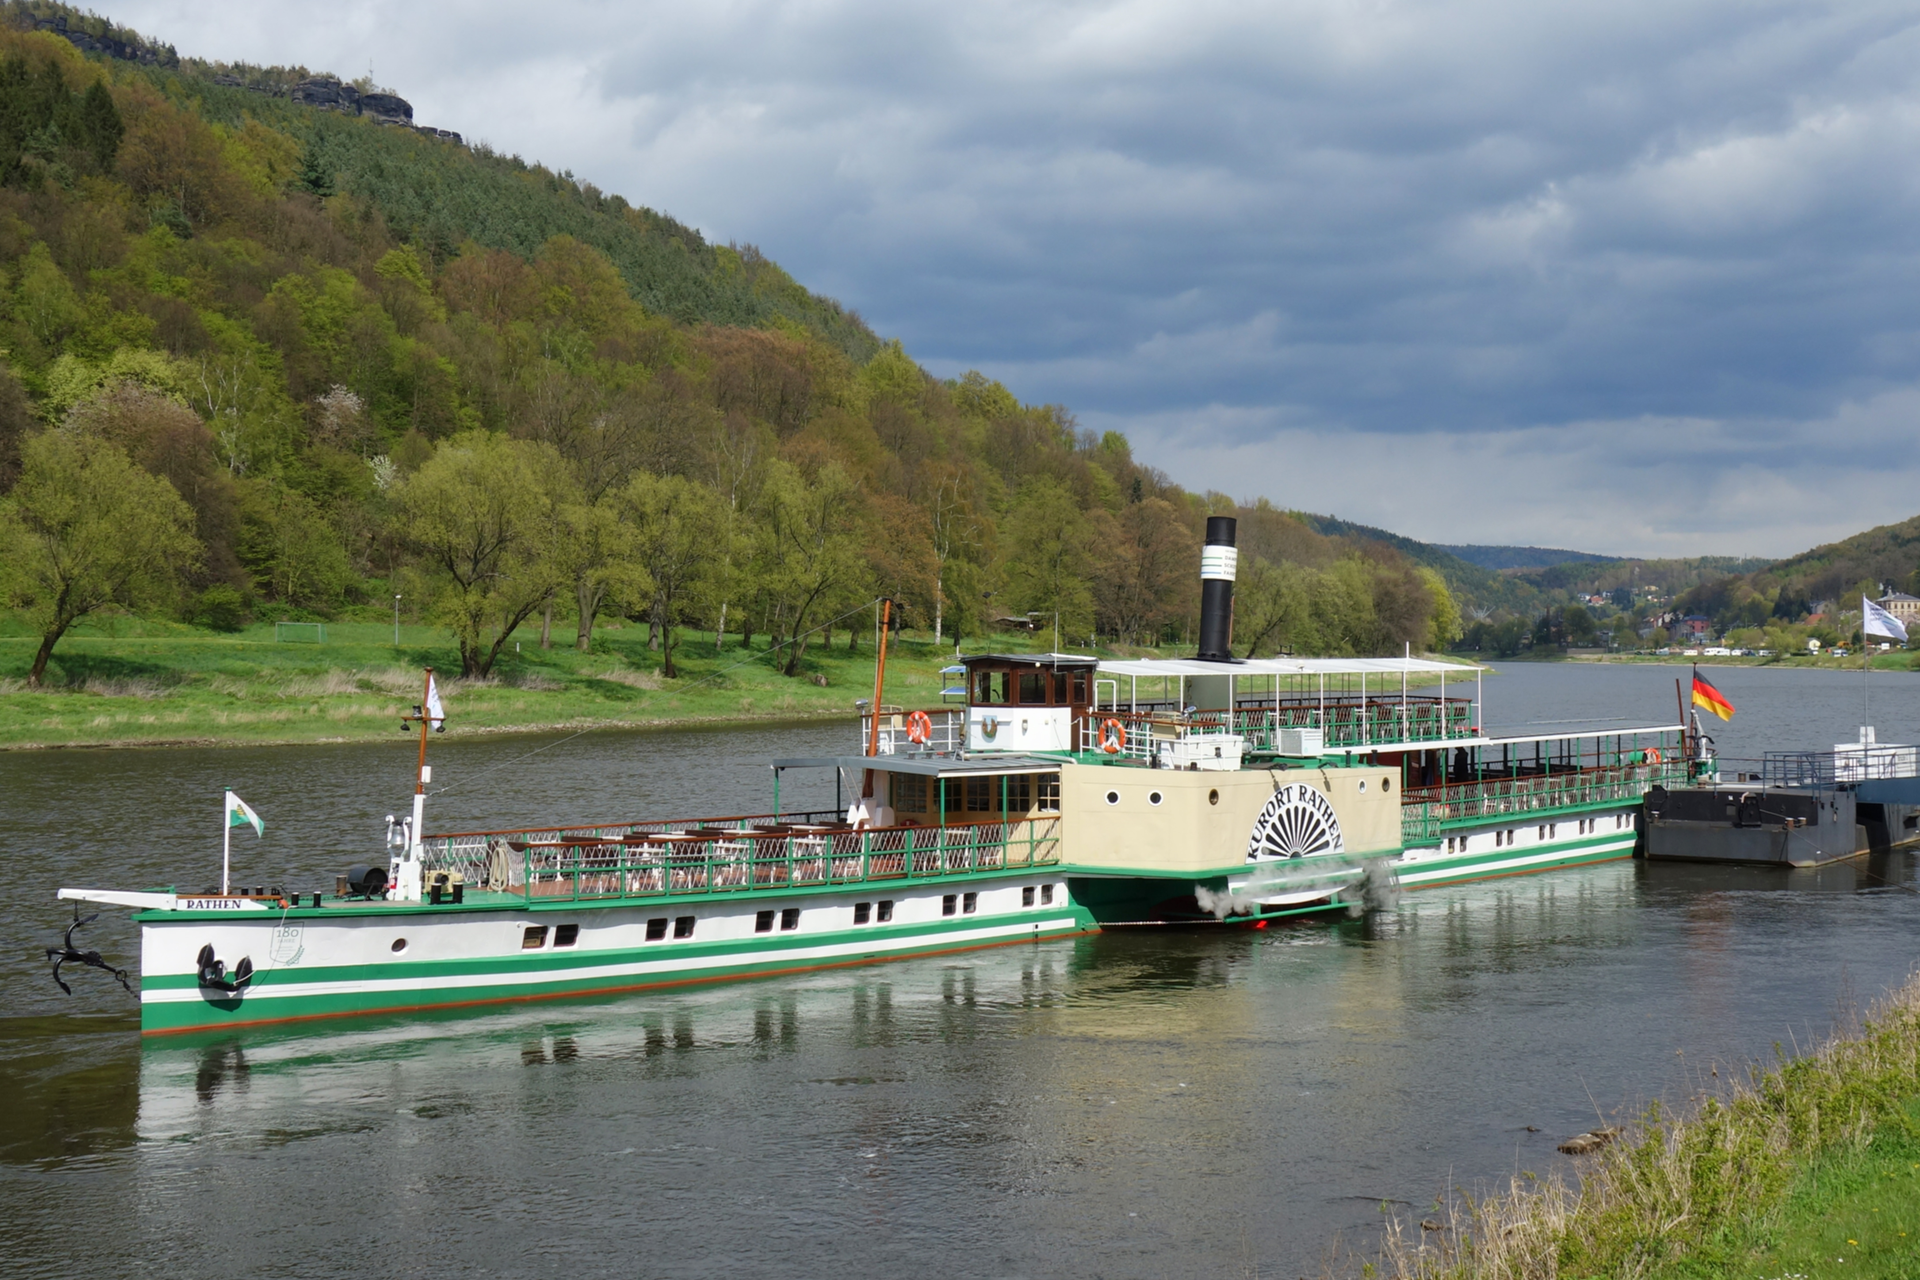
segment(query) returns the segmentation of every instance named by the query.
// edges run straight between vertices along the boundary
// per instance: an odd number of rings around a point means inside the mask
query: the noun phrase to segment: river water
[[[1920,891],[1907,853],[1802,873],[1616,863],[1408,895],[1390,914],[1280,929],[1116,934],[752,983],[391,1022],[351,1022],[188,1045],[140,1042],[133,1002],[96,971],[80,970],[67,998],[47,979],[39,950],[58,938],[57,885],[217,882],[219,792],[230,785],[266,818],[266,837],[235,833],[236,880],[308,888],[378,851],[384,815],[408,803],[410,744],[343,747],[0,754],[0,807],[12,890],[0,907],[0,1270],[9,1276],[659,1275],[1283,1276],[1317,1274],[1335,1240],[1365,1249],[1387,1199],[1422,1213],[1444,1190],[1562,1166],[1557,1140],[1660,1099],[1682,1101],[1717,1072],[1803,1044],[1911,972],[1920,948]],[[761,810],[769,796],[764,757],[850,750],[851,725],[436,742],[432,829]],[[1712,673],[1740,713],[1717,733],[1728,757],[1851,740],[1862,717],[1860,674],[1733,668]],[[1671,722],[1674,668],[1514,665],[1486,681],[1487,723],[1502,729],[1574,719]],[[1875,673],[1870,699],[1883,741],[1920,742],[1920,677]],[[109,911],[82,939],[126,963],[135,932]],[[783,781],[784,807],[832,803],[831,777]]]

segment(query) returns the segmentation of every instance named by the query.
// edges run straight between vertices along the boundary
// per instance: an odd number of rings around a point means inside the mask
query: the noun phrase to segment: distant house
[[[1038,630],[1040,624],[1037,618],[1029,616],[1018,616],[1006,615],[994,619],[994,625],[1001,630],[1019,630],[1029,632],[1034,632]]]
[[[1711,632],[1711,619],[1703,615],[1690,615],[1678,620],[1672,632],[1674,639],[1679,640],[1685,639],[1704,640]]]
[[[1880,599],[1877,603],[1904,625],[1911,627],[1920,619],[1920,597],[1898,592],[1891,592]]]

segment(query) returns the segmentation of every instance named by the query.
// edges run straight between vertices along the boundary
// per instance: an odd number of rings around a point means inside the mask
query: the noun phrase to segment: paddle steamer
[[[1687,759],[1682,725],[1541,726],[1503,734],[1482,727],[1479,669],[1418,658],[1233,660],[1228,649],[1235,556],[1233,521],[1208,520],[1199,657],[1187,660],[1107,660],[1071,654],[976,654],[951,667],[958,708],[910,711],[885,706],[883,682],[862,712],[857,754],[772,760],[772,805],[760,814],[433,834],[424,831],[428,710],[420,712],[421,756],[411,817],[388,820],[388,856],[351,869],[327,892],[135,892],[69,887],[60,898],[134,908],[142,936],[140,997],[144,1032],[182,1032],[297,1019],[589,994],[747,977],[1053,938],[1117,927],[1255,926],[1312,912],[1358,912],[1398,891],[1630,856],[1645,791],[1686,782],[1709,764]],[[830,769],[852,798],[829,812],[782,811],[779,782],[792,769]]]

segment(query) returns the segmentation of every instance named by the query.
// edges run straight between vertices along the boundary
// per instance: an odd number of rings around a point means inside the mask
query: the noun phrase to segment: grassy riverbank
[[[400,716],[420,700],[421,667],[458,672],[458,654],[444,629],[404,625],[397,647],[390,624],[327,623],[325,644],[277,642],[270,624],[227,636],[166,623],[123,618],[86,623],[60,642],[43,691],[24,684],[35,642],[31,636],[0,634],[0,748],[75,746],[344,741],[394,736]],[[664,678],[643,626],[615,626],[597,631],[591,653],[579,653],[557,634],[555,648],[541,651],[536,627],[503,657],[489,681],[444,681],[451,733],[526,731],[546,727],[615,726],[852,715],[854,701],[872,693],[874,654],[871,634],[850,654],[842,631],[831,646],[810,646],[799,677],[782,676],[764,649],[740,650],[736,636],[717,654],[710,637],[687,636],[675,649],[678,679]],[[951,647],[933,648],[930,638],[896,640],[889,661],[888,701],[905,705],[936,706]]]
[[[1704,1280],[1708,1277],[1912,1277],[1920,1273],[1920,977],[1879,1002],[1860,1025],[1773,1069],[1700,1099],[1684,1116],[1652,1112],[1634,1134],[1585,1161],[1580,1186],[1523,1172],[1501,1193],[1451,1206],[1423,1227],[1400,1222],[1389,1234],[1385,1251],[1366,1273],[1404,1280],[1566,1280],[1589,1277]]]
[[[61,640],[40,691],[24,684],[37,640],[18,620],[0,612],[0,749],[226,743],[339,742],[391,736],[420,695],[421,668],[431,665],[444,674],[458,671],[458,654],[447,632],[435,627],[402,625],[397,646],[391,623],[327,623],[325,644],[277,640],[269,623],[226,635],[168,622],[109,616],[85,621]],[[845,632],[808,648],[798,677],[780,675],[762,637],[753,651],[741,650],[736,636],[717,653],[710,635],[685,634],[675,649],[677,677],[666,679],[643,625],[602,624],[588,654],[571,648],[572,623],[555,629],[555,648],[540,650],[537,627],[529,628],[485,681],[442,680],[452,734],[852,716],[855,700],[871,696],[875,650],[870,630],[850,653]],[[938,707],[941,689],[958,681],[940,671],[953,662],[952,641],[936,646],[929,634],[905,633],[891,641],[886,701],[906,707]],[[1003,634],[967,639],[968,652],[1028,652],[1047,648],[1051,636]],[[1100,656],[1166,656],[1149,649],[1102,650]]]

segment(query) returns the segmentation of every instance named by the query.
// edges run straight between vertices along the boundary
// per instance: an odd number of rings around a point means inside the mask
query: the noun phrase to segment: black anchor
[[[64,963],[75,962],[107,971],[116,977],[128,993],[132,994],[127,972],[109,965],[98,950],[80,950],[75,947],[72,934],[77,928],[91,923],[98,918],[98,913],[79,919],[76,906],[76,919],[66,928],[63,946],[58,948],[50,947],[45,949],[45,955],[52,963],[53,978],[65,993],[72,995],[71,989],[61,976],[61,968]]]
[[[199,983],[201,987],[236,993],[244,991],[250,983],[254,972],[250,957],[243,957],[236,966],[232,980],[227,979],[225,963],[216,958],[212,944],[204,944],[197,956]]]

